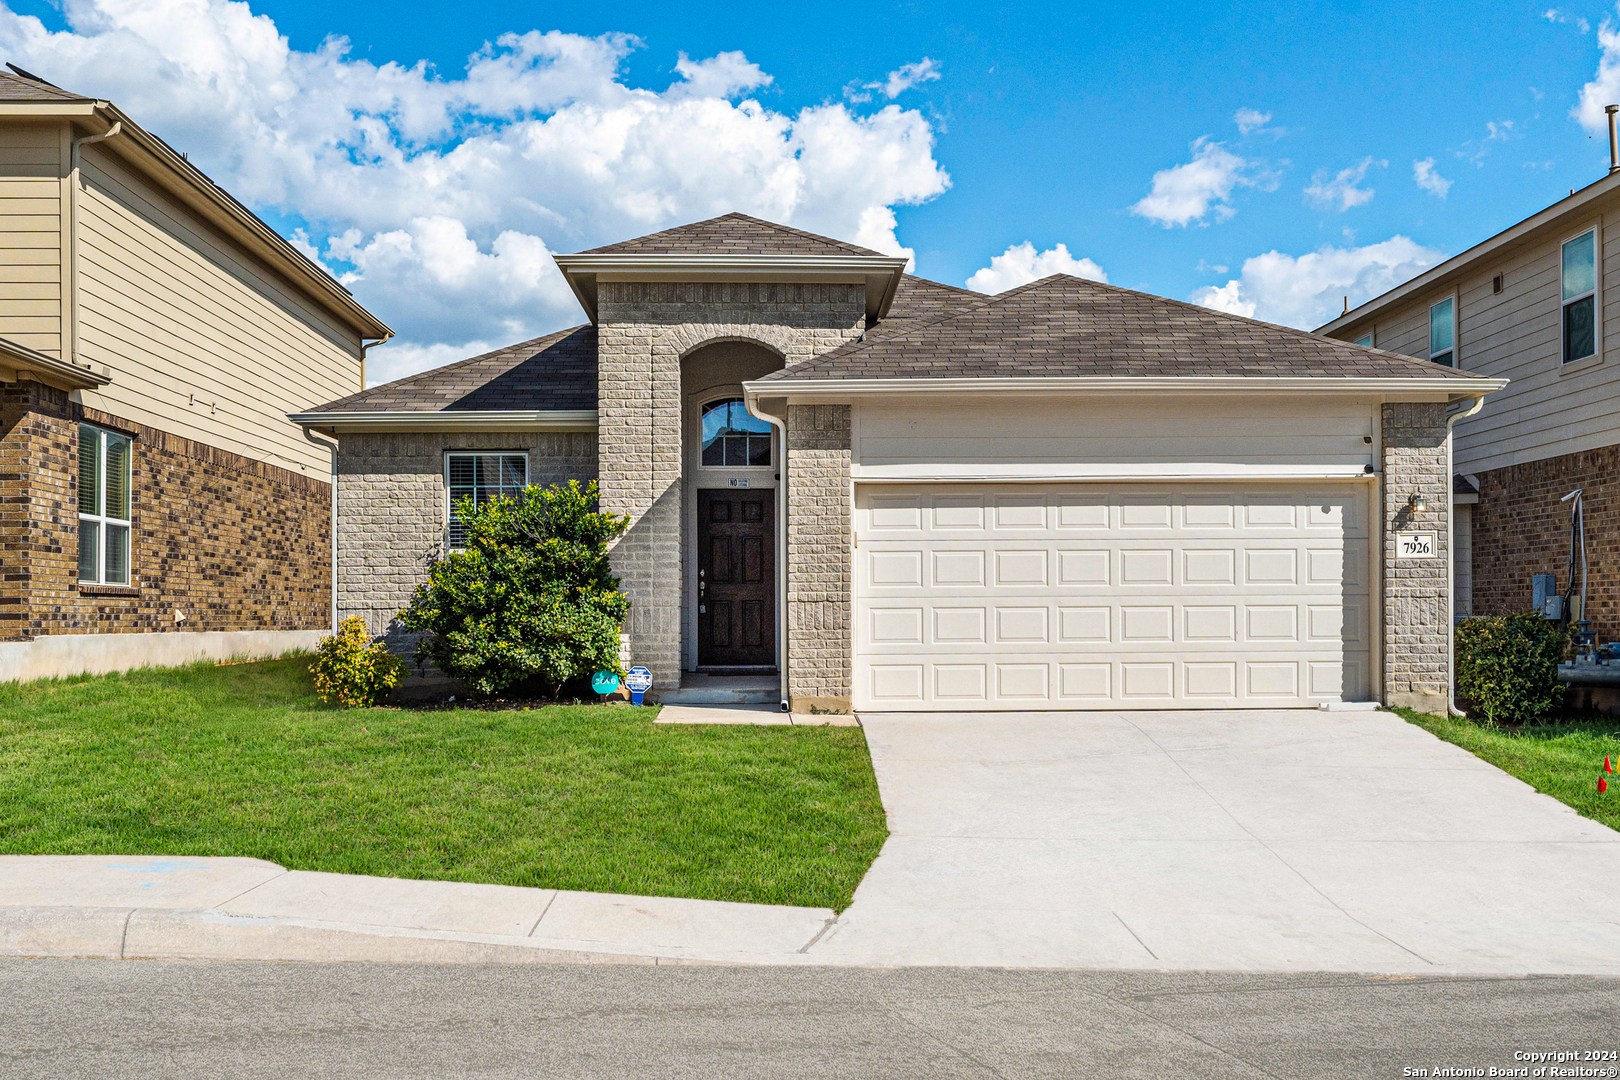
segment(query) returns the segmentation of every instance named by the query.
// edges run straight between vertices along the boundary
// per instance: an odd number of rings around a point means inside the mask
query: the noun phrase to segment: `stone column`
[[[790,405],[787,417],[788,467],[788,533],[787,538],[789,695],[794,713],[817,709],[849,712],[852,699],[852,568],[853,564],[850,430],[851,410],[849,405]]]
[[[1381,513],[1383,680],[1383,703],[1442,714],[1446,711],[1450,605],[1447,593],[1448,509],[1452,484],[1447,472],[1447,432],[1445,403],[1395,403],[1382,405],[1382,500]],[[1437,534],[1435,558],[1396,559],[1396,535],[1400,532],[1433,532]],[[1411,506],[1412,495],[1420,495],[1427,505],[1423,514],[1415,514]]]

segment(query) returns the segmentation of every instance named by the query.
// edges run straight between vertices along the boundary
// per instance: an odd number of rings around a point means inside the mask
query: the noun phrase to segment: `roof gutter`
[[[1074,377],[836,379],[763,379],[742,384],[749,399],[759,396],[790,396],[796,399],[847,399],[851,396],[906,395],[1026,395],[1031,393],[1077,395],[1240,395],[1273,394],[1347,395],[1446,395],[1449,400],[1466,400],[1503,389],[1508,379],[1449,376],[1400,378],[1189,376],[1157,377],[1078,376]]]
[[[527,430],[556,431],[596,431],[598,424],[597,410],[496,410],[360,412],[322,411],[287,414],[289,421],[302,426],[334,431],[504,431]]]
[[[0,367],[12,368],[18,377],[29,376],[35,380],[69,390],[98,388],[112,382],[110,376],[98,373],[91,368],[53,357],[0,337]]]

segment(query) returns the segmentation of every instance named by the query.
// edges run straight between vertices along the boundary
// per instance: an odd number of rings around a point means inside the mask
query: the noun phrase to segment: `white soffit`
[[[288,419],[299,425],[337,431],[507,431],[530,430],[555,431],[597,431],[598,415],[596,410],[486,410],[482,411],[309,412],[288,414]]]

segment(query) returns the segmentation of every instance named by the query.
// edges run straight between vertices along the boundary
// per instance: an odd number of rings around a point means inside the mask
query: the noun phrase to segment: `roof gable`
[[[867,379],[1220,376],[1270,378],[1331,377],[1475,380],[1478,376],[1377,349],[1366,348],[1161,297],[1062,275],[1055,275],[973,304],[958,300],[945,315],[885,334],[872,334],[758,381],[827,381]]]
[[[594,254],[810,255],[850,255],[879,256],[878,252],[742,214],[733,212],[714,218],[681,226],[581,253]]]
[[[94,100],[57,87],[8,63],[9,71],[0,71],[0,102],[14,103],[21,102],[86,102]]]

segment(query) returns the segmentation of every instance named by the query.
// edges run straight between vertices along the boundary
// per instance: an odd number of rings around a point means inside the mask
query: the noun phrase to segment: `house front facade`
[[[1505,390],[1487,398],[1479,412],[1457,424],[1454,479],[1460,554],[1467,549],[1456,597],[1458,613],[1489,615],[1528,610],[1536,599],[1534,576],[1553,574],[1555,595],[1569,592],[1574,619],[1586,618],[1604,643],[1620,639],[1620,416],[1620,173],[1616,171],[1319,329],[1322,335],[1418,357],[1449,369],[1512,380]],[[1580,554],[1571,575],[1571,494],[1580,490],[1585,521],[1586,603],[1582,612]]]
[[[177,153],[109,102],[78,95],[21,72],[0,73],[0,456],[0,681],[311,648],[330,627],[331,448],[287,420],[286,413],[309,400],[363,387],[364,341],[390,333],[339,285]]]
[[[344,397],[292,417],[338,442],[336,606],[387,638],[431,560],[457,541],[451,503],[571,478],[599,480],[603,508],[633,519],[611,556],[633,605],[625,630],[631,662],[647,666],[664,693],[701,674],[774,673],[791,709],[1001,710],[1286,707],[1369,700],[1443,710],[1448,679],[1450,422],[1503,381],[1061,275],[988,297],[906,275],[906,261],[736,213],[556,260],[589,318],[584,325]]]

